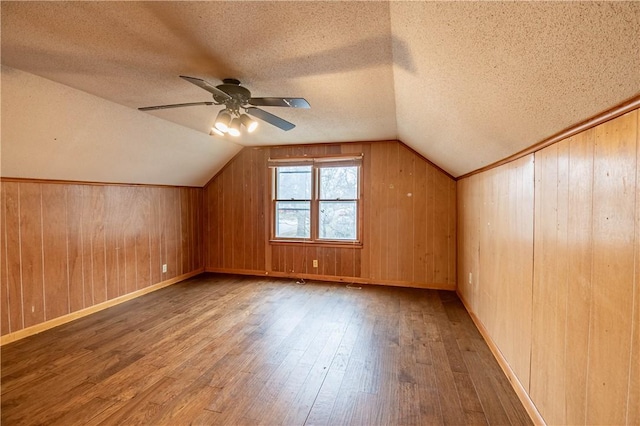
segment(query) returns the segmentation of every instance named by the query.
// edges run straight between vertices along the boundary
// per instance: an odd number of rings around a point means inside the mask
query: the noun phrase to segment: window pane
[[[358,167],[354,166],[352,167],[323,167],[319,169],[320,175],[320,199],[358,199]]]
[[[275,235],[279,238],[310,238],[310,202],[288,202],[276,202],[276,230]]]
[[[319,231],[321,239],[356,240],[357,236],[357,202],[353,201],[321,201],[319,204]]]
[[[309,200],[311,197],[311,166],[292,166],[288,167],[276,167],[277,181],[276,199],[295,200]]]

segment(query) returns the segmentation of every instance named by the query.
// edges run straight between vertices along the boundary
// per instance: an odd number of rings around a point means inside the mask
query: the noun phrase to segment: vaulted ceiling
[[[456,177],[506,157],[574,124],[640,93],[640,2],[327,2],[323,1],[285,2],[1,2],[2,121],[2,176],[121,182],[202,185],[243,146],[399,139]],[[257,96],[305,97],[312,109],[264,108],[298,125],[287,133],[263,122],[255,133],[234,139],[208,136],[219,106],[203,106],[147,112],[137,111],[140,106],[212,100],[207,92],[179,78],[179,74],[200,77],[215,85],[228,76],[238,79]]]

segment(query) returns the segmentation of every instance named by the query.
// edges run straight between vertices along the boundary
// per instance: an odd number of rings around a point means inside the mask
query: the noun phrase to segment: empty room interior
[[[39,2],[1,1],[1,47],[0,242],[1,424],[419,425],[454,424],[640,425],[640,2],[426,2],[381,1]]]

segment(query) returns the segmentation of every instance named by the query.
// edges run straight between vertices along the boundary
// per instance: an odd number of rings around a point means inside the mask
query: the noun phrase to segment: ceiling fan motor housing
[[[240,80],[229,78],[223,80],[223,84],[216,86],[216,88],[228,94],[232,99],[224,99],[214,94],[213,97],[216,102],[225,104],[227,108],[235,112],[239,112],[240,107],[248,103],[248,102],[251,97],[251,92],[246,88],[241,86]]]

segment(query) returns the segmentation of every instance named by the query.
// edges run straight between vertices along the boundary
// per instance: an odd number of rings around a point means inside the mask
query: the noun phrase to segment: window
[[[310,238],[311,200],[312,178],[311,180],[312,166],[286,166],[276,168],[276,183],[275,234],[277,238]]]
[[[350,243],[359,242],[360,210],[360,189],[361,157],[335,158],[271,159],[269,163],[273,174],[273,219],[272,240],[277,241],[297,241],[325,243]]]

